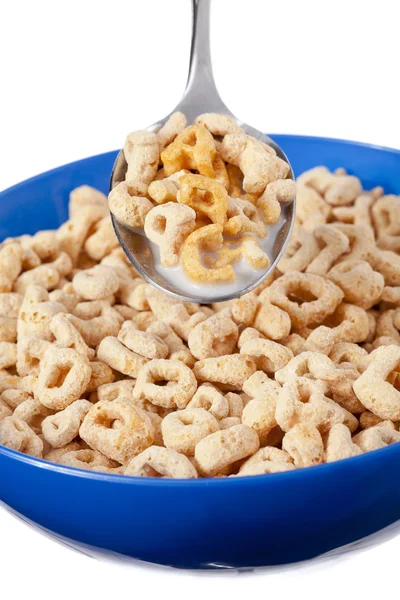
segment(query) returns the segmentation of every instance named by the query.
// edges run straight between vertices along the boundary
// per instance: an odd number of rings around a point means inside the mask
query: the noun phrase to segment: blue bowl
[[[287,473],[241,478],[185,480],[145,479],[93,473],[52,464],[0,447],[0,500],[25,517],[56,534],[88,545],[151,562],[185,568],[246,567],[275,565],[305,560],[352,542],[377,531],[400,519],[400,443],[381,450],[343,461]],[[30,179],[0,194],[0,238],[56,227],[67,217],[68,192],[75,186],[89,184],[106,192],[116,152],[111,152],[70,164]],[[366,189],[382,184],[387,193],[400,193],[400,151],[333,139],[276,135],[274,139],[289,156],[296,174],[320,164],[333,168],[343,166],[361,178]]]

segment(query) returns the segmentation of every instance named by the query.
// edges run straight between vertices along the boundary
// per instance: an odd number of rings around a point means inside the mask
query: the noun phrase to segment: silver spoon
[[[271,138],[236,118],[225,105],[220,97],[213,78],[210,48],[210,0],[192,0],[193,12],[192,37],[188,80],[182,100],[172,112],[163,119],[146,128],[149,132],[157,132],[165,123],[173,112],[179,111],[185,114],[189,124],[200,114],[208,112],[222,113],[230,116],[241,126],[246,133],[273,147],[278,156],[290,164],[284,152]],[[185,292],[157,272],[154,266],[153,257],[146,235],[131,230],[122,224],[111,214],[113,225],[120,244],[130,261],[139,273],[150,283],[160,290],[185,301],[207,303],[207,299]],[[210,302],[226,301],[249,292],[261,283],[275,267],[284,251],[293,226],[295,210],[295,201],[282,205],[282,226],[273,233],[269,230],[269,235],[275,237],[271,240],[272,254],[270,266],[260,274],[259,278],[241,290],[230,294],[222,293],[216,299],[215,295]],[[127,165],[123,150],[118,155],[112,171],[110,189],[125,179]],[[288,177],[293,178],[293,172],[290,166]]]

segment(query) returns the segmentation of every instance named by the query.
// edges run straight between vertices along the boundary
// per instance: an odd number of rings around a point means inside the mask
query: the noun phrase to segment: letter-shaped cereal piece
[[[204,476],[211,477],[221,472],[232,465],[237,461],[254,454],[259,448],[259,438],[255,431],[246,425],[239,424],[230,428],[216,432],[204,438],[196,445],[195,452],[195,458],[201,472]]]
[[[212,283],[220,281],[233,281],[236,277],[232,266],[228,265],[217,268],[208,268],[202,265],[201,254],[202,249],[215,250],[222,247],[223,240],[222,235],[222,225],[212,224],[196,230],[187,237],[183,245],[181,255],[181,260],[183,268],[187,275],[193,280],[208,283]]]
[[[123,463],[127,462],[151,445],[154,440],[154,428],[148,414],[139,408],[127,403],[121,399],[109,402],[103,401],[94,404],[85,417],[79,431],[79,435],[93,448],[113,460]]]
[[[175,139],[161,154],[161,159],[163,163],[165,174],[168,176],[181,169],[198,170],[200,174],[210,178],[215,178],[215,172],[213,166],[213,162],[216,155],[215,143],[211,133],[205,127],[198,125],[192,125],[183,130]]]
[[[174,266],[179,263],[180,251],[183,244],[188,235],[192,233],[195,227],[196,218],[196,214],[194,210],[188,206],[174,202],[169,202],[153,208],[152,208],[146,216],[144,224],[144,230],[147,237],[160,248],[160,255],[161,263],[168,267]]]
[[[147,186],[130,181],[125,181],[120,183],[111,190],[108,199],[110,211],[122,224],[139,228],[144,226],[144,221],[147,214],[153,207],[153,203],[143,195],[147,192]]]
[[[163,448],[154,445],[148,448],[130,461],[125,470],[125,475],[140,477],[156,477],[180,479],[197,478],[197,471],[190,461],[185,455],[181,454],[170,448]]]

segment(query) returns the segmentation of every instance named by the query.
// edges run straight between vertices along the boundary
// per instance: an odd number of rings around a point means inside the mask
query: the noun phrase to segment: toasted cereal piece
[[[72,442],[61,448],[51,448],[48,452],[44,454],[44,459],[50,462],[59,463],[61,457],[69,452],[73,452],[77,451],[81,449],[79,442]]]
[[[250,356],[254,361],[258,369],[264,371],[269,374],[274,373],[278,370],[283,368],[293,357],[292,351],[288,348],[278,343],[268,340],[258,338],[260,339],[249,339],[247,342],[243,343],[240,349],[240,354]]]
[[[46,350],[40,364],[40,369],[38,379],[35,388],[35,398],[48,408],[55,410],[61,410],[65,408],[70,404],[81,397],[84,393],[90,380],[92,372],[87,358],[83,355],[70,348],[61,348],[53,347]]]
[[[269,183],[260,197],[257,199],[256,204],[263,212],[265,221],[268,224],[274,224],[278,222],[281,214],[281,203],[288,203],[293,201],[296,195],[296,185],[294,181],[290,179],[279,179]]]
[[[303,272],[309,266],[318,255],[319,251],[318,243],[315,237],[314,233],[301,226],[296,226],[290,239],[284,255],[279,262],[278,266],[281,273],[286,273],[296,271]]]
[[[257,370],[254,362],[250,357],[236,354],[226,355],[214,358],[206,358],[195,363],[193,371],[198,381],[205,381],[225,384],[229,386],[233,389],[241,390],[244,382],[249,377]]]
[[[113,369],[130,377],[137,378],[141,369],[148,361],[148,359],[128,349],[117,337],[107,336],[101,341],[97,351],[97,358],[108,365]]]
[[[157,359],[153,359],[141,368],[138,374],[136,385],[133,391],[133,397],[137,399],[143,398],[150,401],[152,404],[166,408],[171,408],[175,406],[180,409],[184,409],[195,393],[197,386],[196,378],[191,369],[181,362],[176,360]],[[159,385],[160,382],[167,381],[169,385]]]
[[[187,457],[170,448],[161,448],[157,446],[152,446],[131,460],[127,466],[125,471],[125,475],[144,477],[159,477],[179,479],[197,478],[197,472],[195,468]]]
[[[197,214],[202,214],[209,218],[215,224],[224,225],[227,219],[228,201],[228,194],[223,184],[217,181],[201,175],[190,173],[181,177],[180,182],[180,191],[178,197],[179,202],[188,206],[195,210]]]
[[[218,390],[211,384],[205,383],[200,385],[187,406],[188,409],[194,409],[201,408],[206,410],[217,419],[220,420],[228,417],[230,412],[230,405],[228,399]]]
[[[309,274],[294,272],[286,274],[274,281],[268,289],[268,297],[270,302],[288,313],[291,319],[292,324],[296,327],[303,327],[312,323],[321,323],[326,317],[334,312],[343,298],[344,294],[340,288],[331,282],[320,276],[309,273]],[[291,299],[294,295],[304,302],[299,304]]]
[[[27,423],[13,416],[9,416],[0,421],[0,444],[8,448],[36,457],[41,458],[43,451],[43,442],[34,432]]]
[[[384,277],[378,272],[374,271],[368,262],[361,260],[347,260],[341,262],[333,267],[328,274],[328,278],[341,288],[344,293],[344,299],[348,302],[350,302],[365,309],[369,309],[380,301],[384,287]]]
[[[317,227],[326,223],[330,215],[332,210],[329,204],[326,203],[321,195],[313,188],[300,183],[299,179],[297,179],[296,186],[296,222],[303,226],[307,230],[312,231]]]
[[[9,243],[0,248],[0,293],[6,293],[11,291],[22,269],[22,262],[23,252],[20,243]]]
[[[286,451],[293,459],[295,466],[299,468],[304,467],[312,466],[320,464],[324,461],[324,448],[322,438],[318,430],[314,425],[307,423],[299,423],[293,427],[290,431],[286,433],[282,441],[282,449]]]
[[[162,152],[164,148],[174,141],[175,138],[185,129],[187,122],[186,116],[181,112],[176,111],[172,114],[166,122],[159,130],[156,134],[160,153]]]
[[[258,436],[255,431],[245,425],[240,424],[225,430],[217,431],[202,439],[195,447],[195,459],[200,471],[203,476],[211,477],[223,471],[234,463],[255,453],[259,448],[259,441]]]
[[[163,419],[161,427],[164,444],[167,448],[171,448],[185,455],[192,456],[194,455],[196,445],[200,440],[220,429],[217,419],[208,411],[202,408],[187,408],[183,410],[172,412]]]
[[[81,450],[67,452],[58,457],[58,463],[62,465],[87,470],[96,471],[102,468],[110,468],[117,467],[118,463],[108,458],[99,452],[91,449],[79,449]]]
[[[164,166],[165,174],[168,176],[183,169],[193,170],[197,170],[200,174],[211,178],[215,178],[215,172],[213,168],[213,163],[216,153],[215,143],[211,134],[205,127],[198,125],[192,125],[183,130],[167,148],[165,148],[161,154],[161,160]]]
[[[268,296],[264,296],[263,293],[259,296],[259,303],[253,325],[257,330],[268,338],[274,340],[281,340],[290,334],[291,326],[291,319],[288,313],[272,303],[268,301]]]
[[[153,208],[153,204],[149,199],[144,196],[147,191],[147,187],[142,184],[138,184],[130,180],[128,180],[120,183],[110,191],[108,200],[110,210],[115,217],[123,224],[132,227],[143,227],[145,218],[148,212]]]
[[[367,368],[353,384],[353,388],[356,395],[364,407],[382,419],[389,419],[393,421],[400,420],[400,392],[390,383],[386,379],[392,371],[397,370],[400,360],[400,347],[393,345],[379,347],[369,355],[369,365]]]
[[[186,274],[193,280],[207,283],[211,283],[221,281],[233,281],[236,277],[232,266],[228,265],[218,268],[210,268],[204,267],[201,261],[201,251],[205,245],[208,250],[213,249],[215,250],[221,247],[223,242],[222,234],[223,226],[214,224],[199,228],[187,237],[183,245],[181,255],[181,260],[182,266]]]
[[[258,209],[250,202],[242,198],[230,198],[229,196],[228,201],[227,213],[228,221],[224,227],[224,232],[230,235],[235,235],[239,233],[250,233],[256,235],[261,238],[265,237],[267,233],[266,225],[260,214]]]
[[[393,443],[396,443],[400,441],[400,432],[396,431],[393,423],[389,420],[385,420],[369,428],[362,431],[353,437],[353,442],[364,452],[376,450],[387,446]]]
[[[326,443],[326,462],[331,462],[359,455],[362,451],[352,440],[350,430],[343,424],[335,424],[329,432]]]
[[[85,300],[102,300],[117,292],[119,287],[119,280],[117,275],[113,269],[102,265],[98,265],[94,267],[80,272],[75,275],[72,282],[75,292],[81,296]]]
[[[153,180],[158,168],[159,158],[159,149],[157,135],[153,132],[145,131],[136,131],[129,134],[126,139],[124,147],[124,153],[127,164],[126,181],[130,181],[147,185]]]
[[[217,113],[205,113],[198,116],[194,121],[194,125],[202,125],[208,129],[213,135],[218,136],[224,136],[229,133],[242,132],[242,130],[240,127],[230,116]]]
[[[245,461],[240,468],[238,475],[257,475],[281,472],[295,470],[293,460],[289,454],[283,450],[272,447],[264,447],[259,450],[252,456]]]
[[[53,415],[46,417],[42,423],[42,429],[44,437],[49,444],[54,448],[61,448],[73,441],[77,437],[79,430],[84,418],[93,405],[87,400],[77,400],[71,404],[65,409]]]
[[[15,366],[17,361],[17,346],[15,343],[0,341],[0,369],[6,369]]]
[[[267,185],[269,183],[278,179],[285,179],[289,171],[289,167],[287,163],[278,157],[272,148],[250,136],[235,132],[227,134],[224,138],[221,147],[221,155],[224,160],[239,167],[244,174],[243,185],[244,190],[249,193],[262,193]]]
[[[126,321],[122,326],[118,336],[119,341],[125,345],[129,349],[140,355],[149,359],[160,358],[166,358],[169,352],[167,344],[161,339],[151,333],[138,330],[131,321]]]
[[[195,358],[200,359],[225,355],[232,353],[236,345],[239,335],[239,331],[237,326],[232,319],[220,313],[218,313],[201,322],[193,328],[189,334],[188,341],[188,345],[191,352]]]
[[[108,457],[121,463],[127,462],[151,445],[154,440],[154,427],[147,413],[140,409],[121,400],[97,402],[87,413],[79,430],[79,435],[93,448]]]
[[[180,178],[189,173],[189,171],[184,169],[162,179],[158,179],[151,182],[148,188],[148,194],[152,200],[158,204],[162,204],[170,202],[177,202],[177,195],[180,188]]]
[[[160,257],[162,265],[170,267],[177,265],[179,262],[181,248],[188,235],[192,233],[195,228],[196,214],[194,210],[188,206],[174,202],[169,202],[153,208],[152,208],[146,216],[144,224],[144,230],[147,237],[160,248]]]
[[[319,275],[326,275],[329,270],[337,259],[344,253],[348,251],[350,246],[348,237],[343,233],[331,225],[321,225],[314,230],[314,236],[319,245],[324,245],[323,249],[318,254],[309,264],[306,269],[306,273],[313,273]]]

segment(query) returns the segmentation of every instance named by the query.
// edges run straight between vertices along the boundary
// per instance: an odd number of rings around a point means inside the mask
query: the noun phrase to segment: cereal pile
[[[0,444],[55,463],[108,473],[177,478],[236,476],[281,472],[351,457],[400,441],[400,196],[384,195],[381,188],[363,191],[358,179],[341,170],[332,173],[322,166],[303,174],[298,181],[296,226],[287,252],[275,273],[255,291],[231,302],[206,306],[178,301],[158,291],[139,277],[118,246],[109,217],[106,196],[86,185],[71,192],[68,221],[56,231],[45,231],[4,241],[0,248]]]
[[[277,156],[272,147],[246,134],[235,121],[226,115],[211,113],[200,115],[193,124],[186,127],[186,116],[178,112],[173,114],[159,132],[137,131],[128,135],[124,148],[127,165],[125,180],[117,185],[109,195],[109,209],[121,223],[133,228],[143,228],[148,239],[159,248],[161,266],[174,267],[180,263],[188,279],[203,283],[235,281],[236,275],[232,265],[244,258],[251,269],[266,269],[271,263],[268,254],[259,242],[267,238],[267,227],[278,223],[281,215],[281,203],[291,202],[295,196],[295,182],[287,178],[290,166]]]

